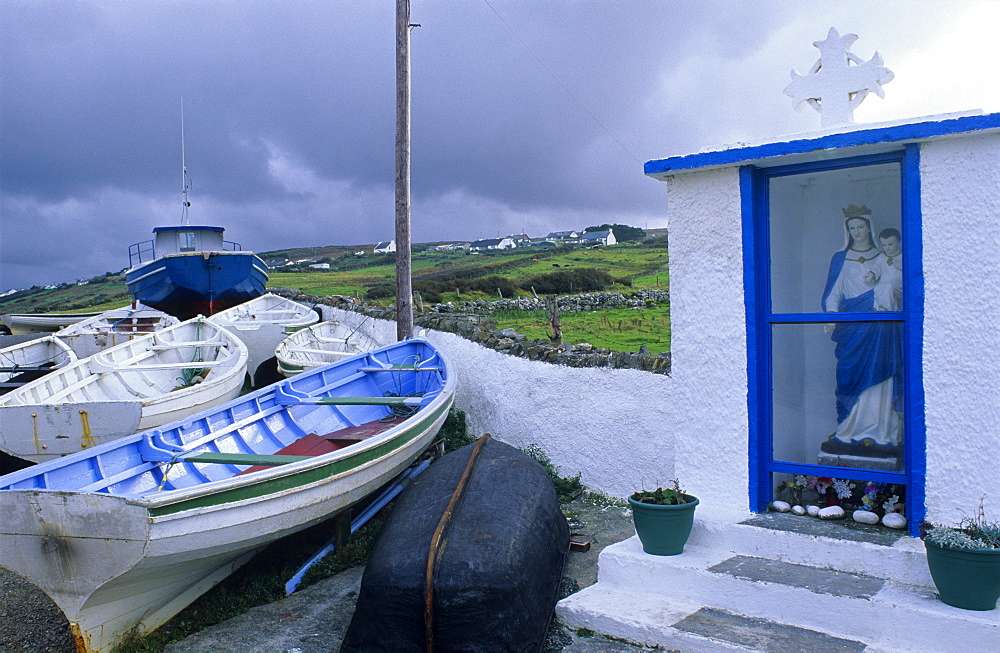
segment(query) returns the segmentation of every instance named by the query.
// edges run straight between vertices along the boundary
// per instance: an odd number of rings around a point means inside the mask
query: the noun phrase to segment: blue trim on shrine
[[[811,138],[806,138],[685,155],[647,161],[644,165],[644,174],[654,175],[707,167],[731,165],[782,156],[868,145],[876,145],[928,139],[941,136],[984,130],[1000,129],[1000,113],[986,114],[848,131]]]
[[[739,169],[741,204],[743,271],[747,336],[748,425],[749,497],[749,509],[754,512],[764,511],[770,496],[770,490],[766,484],[767,472],[759,452],[771,449],[760,442],[761,437],[770,432],[770,429],[762,429],[759,423],[762,403],[760,378],[758,374],[758,358],[761,347],[757,318],[759,293],[756,270],[760,269],[754,259],[756,231],[754,227],[754,217],[758,212],[755,206],[758,173],[754,167],[747,165]]]
[[[911,534],[916,535],[925,515],[926,440],[922,370],[923,320],[922,224],[918,144],[906,144],[902,149],[887,153],[808,162],[767,168],[745,165],[739,167],[746,321],[747,335],[749,507],[752,512],[765,511],[773,495],[772,473],[780,473],[840,477],[906,484],[906,510]],[[902,321],[904,325],[904,402],[905,410],[904,471],[899,472],[837,467],[774,460],[770,385],[772,376],[771,329],[774,324],[787,323],[804,324],[829,322],[830,316],[824,313],[771,313],[769,277],[769,178],[818,170],[870,165],[891,161],[900,163],[901,187],[901,226],[906,246],[904,250],[904,306],[902,311],[838,315],[838,321]]]
[[[904,308],[904,403],[906,407],[904,427],[905,431],[904,465],[909,477],[906,500],[906,511],[911,536],[920,536],[919,528],[925,517],[926,445],[925,403],[922,369],[924,300],[924,278],[922,264],[922,213],[919,144],[907,144],[902,164],[902,230],[907,247],[903,254],[905,299]]]

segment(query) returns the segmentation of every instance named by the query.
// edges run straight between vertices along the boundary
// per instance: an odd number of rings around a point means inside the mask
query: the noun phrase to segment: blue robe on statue
[[[898,322],[837,322],[832,333],[832,339],[835,343],[837,428],[835,438],[846,444],[871,444],[885,446],[899,446],[902,433],[902,385],[901,380],[902,364],[901,327]],[[874,288],[862,280],[873,266],[874,258],[847,258],[848,250],[835,252],[831,262],[822,302],[824,311],[847,312],[867,312],[875,310]]]

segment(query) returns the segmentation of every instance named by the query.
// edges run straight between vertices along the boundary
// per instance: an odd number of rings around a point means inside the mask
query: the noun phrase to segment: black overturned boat
[[[356,610],[340,649],[342,653],[382,651],[485,652],[525,652],[541,650],[556,601],[569,544],[569,528],[548,475],[538,463],[519,450],[485,435],[479,441],[449,454],[433,464],[402,493],[378,537],[363,576]]]

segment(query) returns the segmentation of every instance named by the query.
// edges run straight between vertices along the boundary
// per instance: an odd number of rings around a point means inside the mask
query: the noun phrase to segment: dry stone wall
[[[481,300],[429,305],[422,311],[415,311],[414,324],[419,327],[452,333],[494,350],[514,356],[572,367],[600,367],[634,369],[669,375],[671,366],[670,352],[652,355],[644,345],[636,352],[621,352],[595,347],[587,343],[557,345],[547,340],[531,340],[511,329],[497,329],[497,321],[490,314],[505,310],[544,310],[544,299],[529,298],[488,302]],[[643,290],[627,296],[621,293],[592,293],[558,298],[560,312],[587,311],[624,307],[643,308],[649,305],[668,301],[669,295],[667,290]],[[382,319],[395,320],[395,310],[367,304],[356,299],[337,295],[319,297],[284,288],[269,288],[268,291],[310,305],[325,305]]]

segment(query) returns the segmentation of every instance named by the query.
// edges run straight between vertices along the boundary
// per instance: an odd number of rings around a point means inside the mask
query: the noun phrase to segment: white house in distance
[[[609,246],[618,243],[612,229],[605,229],[607,230],[585,232],[580,237],[580,242],[585,246]]]
[[[396,245],[394,240],[390,240],[392,241],[379,242],[375,247],[373,251],[375,254],[384,253],[391,253],[396,252]]]
[[[512,238],[507,237],[492,239],[483,239],[472,242],[470,248],[472,251],[495,250],[512,249],[516,247],[516,244]]]

